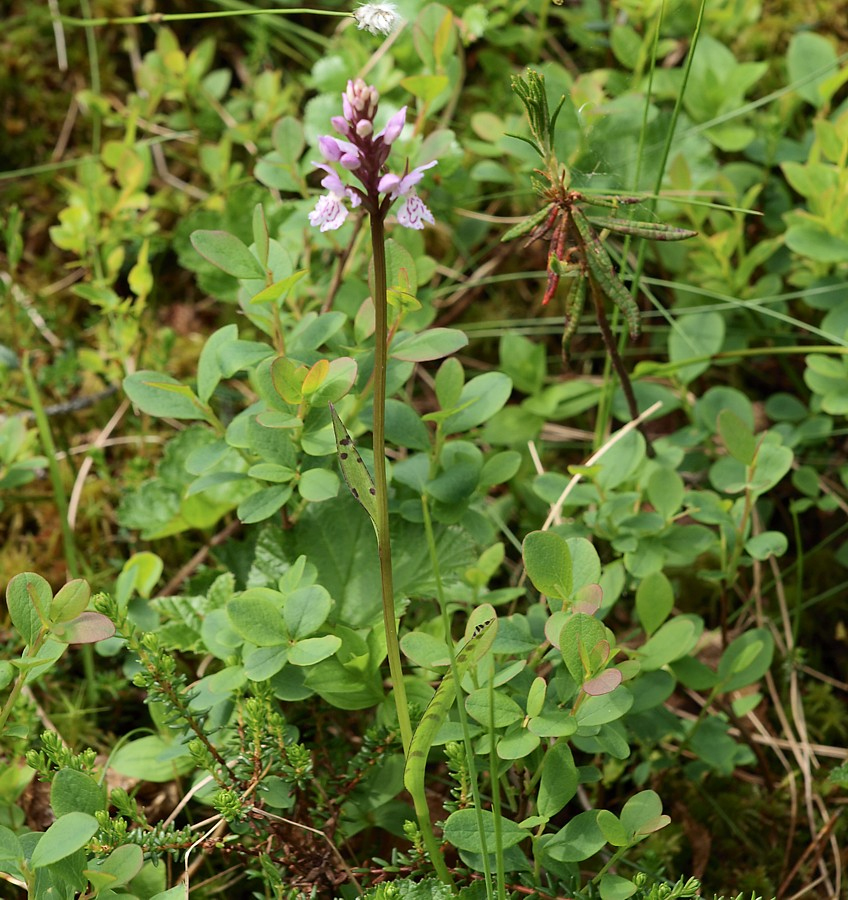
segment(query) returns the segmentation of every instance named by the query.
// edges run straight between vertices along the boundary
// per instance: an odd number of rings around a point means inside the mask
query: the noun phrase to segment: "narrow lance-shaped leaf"
[[[581,195],[585,201],[590,205],[616,209],[624,205],[632,205],[643,202],[641,197],[635,197],[608,195],[595,195],[589,194],[587,195]]]
[[[588,216],[588,221],[597,228],[605,229],[613,232],[635,236],[658,241],[677,241],[687,239],[697,235],[696,231],[673,226],[660,222],[649,222],[637,220],[630,220],[611,217],[604,217]]]
[[[585,278],[581,278],[571,286],[566,301],[561,345],[563,358],[567,363],[569,356],[570,342],[579,325],[585,302],[587,282]]]
[[[549,216],[553,207],[553,203],[550,203],[535,213],[509,229],[501,238],[501,242],[506,242],[527,234],[538,226],[542,225]]]
[[[413,736],[406,762],[404,773],[404,785],[414,798],[423,796],[425,767],[428,754],[436,735],[452,706],[456,697],[456,687],[453,670],[449,670],[445,675],[424,713]],[[480,659],[493,643],[497,629],[497,618],[492,618],[478,625],[466,644],[456,656],[455,667],[460,682],[472,664]]]
[[[640,333],[641,325],[638,305],[616,274],[610,257],[583,213],[578,208],[572,208],[572,219],[585,248],[585,257],[591,276],[603,292],[607,296],[619,307],[627,322],[631,338],[635,339]]]
[[[343,423],[337,413],[332,402],[330,408],[340,464],[343,476],[354,498],[364,507],[376,529],[377,521],[377,512],[376,491],[374,482]]]

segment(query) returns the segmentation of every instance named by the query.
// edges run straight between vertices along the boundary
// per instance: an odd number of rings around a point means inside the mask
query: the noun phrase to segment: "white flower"
[[[394,3],[388,2],[369,2],[358,7],[352,14],[356,20],[359,30],[368,30],[370,33],[388,35],[400,24],[401,18]]]
[[[315,208],[309,215],[310,224],[314,227],[320,227],[320,231],[336,230],[343,225],[348,215],[348,210],[345,204],[347,200],[354,208],[360,205],[361,201],[359,195],[345,185],[334,170],[325,164],[313,163],[317,167],[323,169],[327,174],[322,180],[322,184],[329,192],[320,198]]]
[[[436,165],[438,161],[432,161],[414,169],[405,175],[387,174],[382,177],[378,186],[379,191],[387,193],[392,201],[400,197],[405,198],[397,213],[398,223],[405,227],[417,230],[424,229],[424,221],[434,224],[434,218],[432,214],[417,194],[415,186],[423,177],[424,171]]]

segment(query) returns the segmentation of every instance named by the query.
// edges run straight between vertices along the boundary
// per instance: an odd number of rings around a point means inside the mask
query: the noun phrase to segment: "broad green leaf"
[[[521,728],[517,728],[506,735],[497,742],[496,751],[499,759],[510,760],[524,759],[536,750],[541,742],[540,737],[534,732]]]
[[[588,696],[580,706],[575,715],[580,728],[590,728],[616,721],[629,711],[633,702],[633,696],[625,685],[621,685],[609,693],[598,696]]]
[[[685,487],[681,476],[673,469],[662,466],[656,468],[649,479],[646,490],[648,500],[654,508],[666,521],[670,521],[680,509],[685,493]]]
[[[47,581],[36,573],[24,572],[13,577],[9,582],[6,589],[6,600],[12,623],[21,635],[28,646],[32,646],[42,629],[42,616],[46,619],[53,596],[52,591]]]
[[[278,673],[286,664],[288,660],[288,645],[276,645],[272,647],[259,647],[249,652],[244,658],[244,672],[247,678],[252,681],[266,681]]]
[[[455,358],[445,360],[436,372],[435,383],[436,394],[441,410],[453,410],[459,403],[459,398],[465,382],[462,364]]]
[[[325,469],[316,468],[303,472],[297,484],[298,492],[303,499],[312,502],[322,502],[333,498],[338,495],[340,483],[336,473]]]
[[[587,675],[584,665],[584,661],[599,642],[606,639],[606,628],[598,619],[583,613],[577,613],[569,617],[560,634],[559,644],[563,659],[570,674],[577,684],[582,684]]]
[[[631,881],[621,876],[609,873],[605,873],[601,877],[599,885],[599,891],[601,900],[625,900],[635,894],[638,889],[637,885]]]
[[[530,717],[535,717],[541,714],[544,704],[547,691],[547,684],[544,678],[540,676],[535,678],[530,687],[528,694],[526,705],[526,714]]]
[[[716,432],[718,416],[725,409],[732,410],[752,431],[754,427],[754,411],[750,400],[741,392],[733,388],[721,386],[708,389],[701,399],[697,401],[695,408],[695,419],[701,425],[711,434]]]
[[[614,668],[610,668],[593,677],[589,680],[584,682],[582,686],[584,692],[589,696],[596,697],[611,693],[621,684],[623,676],[621,670]]]
[[[449,77],[442,75],[414,75],[401,79],[401,86],[414,96],[426,103],[431,103],[449,86]]]
[[[597,472],[590,477],[605,492],[612,490],[626,480],[641,464],[645,456],[645,439],[638,430],[633,430],[618,441],[607,451],[599,462]]]
[[[283,616],[288,633],[293,640],[299,640],[313,634],[326,620],[330,613],[333,604],[330,596],[326,589],[319,585],[311,585],[298,588],[287,597],[283,609]]]
[[[248,595],[235,598],[229,601],[226,607],[227,615],[232,626],[244,639],[260,647],[269,647],[286,643],[289,639],[280,608],[270,600],[262,596]]]
[[[22,859],[24,856],[24,850],[16,834],[10,829],[5,826],[0,825],[0,863]]]
[[[278,511],[290,498],[292,494],[292,487],[287,484],[265,488],[251,495],[241,502],[237,509],[237,516],[246,525],[263,521]]]
[[[575,733],[577,729],[577,723],[575,718],[561,713],[555,714],[544,714],[531,719],[527,728],[533,733],[541,737],[567,737]]]
[[[299,641],[289,650],[288,659],[291,664],[297,666],[312,666],[334,655],[342,645],[341,639],[334,635],[327,635],[317,638],[309,638]]]
[[[465,701],[466,709],[469,715],[484,726],[498,729],[507,727],[523,718],[524,712],[518,704],[510,697],[500,692],[494,692],[490,703],[489,688],[483,688],[470,693]]]
[[[57,624],[52,630],[53,635],[59,640],[67,644],[89,644],[104,640],[113,636],[115,632],[115,625],[107,616],[93,611],[82,612],[78,617],[69,622]]]
[[[391,344],[389,350],[390,357],[413,362],[429,361],[443,358],[449,356],[468,344],[468,339],[465,333],[456,329],[444,328],[432,328],[417,334],[400,334]]]
[[[182,884],[154,895],[150,900],[188,900],[188,884]]]
[[[643,628],[648,636],[652,635],[665,621],[670,613],[674,602],[673,590],[670,581],[663,572],[656,572],[645,577],[640,583],[636,592],[636,609]]]
[[[79,616],[86,608],[90,599],[91,593],[90,587],[84,579],[74,579],[63,586],[53,598],[50,604],[49,618],[53,622],[67,622]]]
[[[83,812],[70,812],[56,820],[41,837],[32,854],[31,865],[33,869],[38,869],[55,863],[84,847],[99,828],[96,818]]]
[[[197,392],[200,399],[204,404],[208,402],[223,375],[218,359],[218,350],[226,343],[237,340],[238,336],[238,328],[234,323],[218,329],[207,338],[201,351],[197,366]]]
[[[745,632],[733,641],[724,652],[718,666],[718,676],[723,692],[735,691],[754,683],[764,676],[771,664],[774,648],[774,641],[770,631],[764,628],[756,628]]]
[[[317,350],[342,328],[347,320],[347,316],[343,312],[333,311],[319,315],[314,312],[307,313],[292,330],[288,337],[287,344],[287,353],[294,358],[305,358],[309,351]]]
[[[144,863],[144,854],[140,846],[133,844],[125,844],[118,847],[104,859],[90,861],[86,873],[93,884],[93,876],[109,876],[109,887],[120,887],[127,884],[140,872]]]
[[[508,331],[500,338],[499,355],[502,371],[509,376],[517,389],[528,395],[536,394],[542,389],[547,371],[545,344],[530,339],[513,331]]]
[[[647,833],[644,829],[656,820],[662,813],[662,803],[658,794],[652,790],[645,790],[631,797],[625,804],[621,812],[621,821],[631,840],[640,834]]]
[[[703,629],[703,622],[699,617],[690,615],[680,615],[662,625],[659,629],[638,651],[643,671],[653,671],[685,656],[694,648]]]
[[[495,454],[486,460],[480,474],[480,487],[486,488],[507,482],[515,476],[520,467],[522,458],[519,452],[512,450],[507,450]]]
[[[48,669],[63,655],[67,648],[67,644],[50,637],[42,643],[37,653],[9,660],[10,664],[16,669],[26,674],[27,680],[32,680]]]
[[[767,441],[763,441],[758,449],[754,463],[752,475],[748,484],[750,490],[756,494],[761,494],[771,489],[790,471],[795,456],[789,447]]]
[[[145,781],[161,783],[168,782],[191,771],[195,765],[186,748],[181,745],[170,743],[158,735],[148,735],[123,745],[113,754],[110,760],[111,768],[123,775]]]
[[[418,667],[434,669],[434,668],[446,666],[450,664],[449,652],[444,640],[425,632],[414,631],[405,633],[400,641],[400,647],[406,657]]]
[[[82,812],[91,815],[106,808],[106,796],[104,787],[98,784],[90,775],[74,769],[64,768],[57,772],[51,784],[50,795],[50,803],[55,816],[60,817],[72,812]]]
[[[508,376],[499,372],[489,372],[471,379],[462,389],[458,401],[459,411],[447,417],[443,423],[444,434],[451,434],[467,431],[482,424],[492,417],[504,406],[512,391],[512,383]]]
[[[274,463],[259,463],[250,467],[247,472],[248,477],[275,483],[286,483],[292,480],[297,473],[291,468]]]
[[[773,556],[778,557],[783,555],[788,548],[788,540],[785,534],[779,531],[765,531],[749,539],[745,544],[745,551],[753,558],[761,561]]]
[[[272,131],[272,143],[282,162],[289,165],[294,165],[300,158],[305,146],[304,131],[302,123],[295,116],[287,115],[278,120]]]
[[[791,224],[785,234],[785,243],[791,250],[816,262],[829,264],[842,263],[848,260],[848,240],[827,230],[824,226],[814,221],[802,224]]]
[[[552,858],[565,862],[580,862],[589,858],[602,848],[606,842],[605,838],[597,822],[598,811],[590,810],[579,814],[570,820],[566,826],[556,833],[546,846],[546,851]]]
[[[721,350],[725,334],[725,317],[716,312],[708,312],[682,316],[676,319],[668,334],[669,360],[674,363],[680,363],[690,359],[711,356]],[[710,359],[682,366],[673,373],[686,386],[710,367]]]
[[[385,417],[385,430],[386,440],[400,447],[414,450],[429,451],[431,444],[430,433],[426,425],[416,411],[409,404],[390,398],[386,400]],[[367,425],[372,423],[373,418],[366,416],[362,418]]]
[[[801,97],[816,108],[821,108],[830,98],[830,93],[824,90],[825,84],[833,74],[838,62],[836,51],[832,42],[823,35],[808,31],[802,31],[793,35],[790,41],[786,59],[790,86],[795,82],[804,82],[793,88]],[[820,73],[814,78],[816,72]]]
[[[349,357],[336,357],[329,362],[329,368],[321,384],[309,397],[310,404],[314,407],[322,406],[328,403],[335,403],[347,394],[355,382],[358,370],[357,362]]]
[[[121,587],[127,591],[127,599],[133,591],[145,598],[150,597],[163,572],[163,560],[157,555],[149,551],[142,551],[132,555],[123,565],[119,581],[127,580]]]
[[[165,374],[145,370],[141,370],[126,377],[123,382],[124,389],[130,400],[144,412],[157,417],[189,420],[206,418],[206,413],[200,400],[188,386]]]
[[[621,821],[611,810],[601,809],[598,813],[597,823],[601,830],[607,842],[617,847],[624,847],[628,845],[629,841],[627,832]]]
[[[263,268],[267,268],[269,255],[270,242],[267,222],[264,209],[261,203],[257,203],[254,207],[252,221],[252,228],[254,244],[259,261]]]
[[[527,535],[522,546],[522,553],[527,574],[536,589],[547,597],[566,601],[572,592],[572,568],[571,555],[565,540],[554,532],[535,531]]]
[[[302,383],[301,388],[304,397],[309,397],[321,386],[329,371],[329,360],[323,358],[316,361],[309,369],[306,374]]]
[[[275,353],[267,343],[237,339],[223,342],[219,347],[217,353],[218,364],[223,377],[231,378],[241,371],[251,371],[262,361],[271,357]]]
[[[754,461],[756,450],[756,439],[752,431],[747,424],[740,419],[732,410],[727,409],[720,412],[717,421],[717,430],[728,451],[733,458],[747,466]]]
[[[579,776],[571,750],[566,742],[559,741],[545,753],[537,803],[537,807],[539,814],[549,819],[558,813],[575,796],[579,782]]]
[[[450,505],[466,501],[478,486],[481,467],[479,461],[473,462],[460,459],[451,463],[434,479],[426,484],[426,493],[440,502]]]
[[[571,589],[576,602],[587,599],[587,593],[592,594],[595,589],[599,589],[597,583],[601,577],[601,563],[597,551],[594,546],[588,539],[581,537],[575,538],[571,537],[566,539],[566,543],[571,560],[571,574],[572,578]]]
[[[444,823],[444,837],[454,846],[461,850],[479,853],[483,853],[483,845],[478,826],[478,812],[473,809],[464,809],[453,812]],[[528,832],[511,820],[501,817],[499,821],[501,846],[505,849],[516,845],[529,836]],[[491,810],[481,810],[486,845],[490,850],[495,847],[495,817]]]
[[[265,269],[242,241],[234,235],[222,230],[197,230],[191,234],[190,241],[197,252],[216,267],[237,278],[244,279],[265,279],[266,275]]]
[[[292,287],[307,274],[306,270],[300,270],[270,285],[251,297],[244,305],[245,311],[248,315],[256,314],[256,310],[251,308],[278,301],[287,296]]]

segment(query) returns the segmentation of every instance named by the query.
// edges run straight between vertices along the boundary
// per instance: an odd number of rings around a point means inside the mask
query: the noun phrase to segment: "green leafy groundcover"
[[[350,9],[91,10],[96,19],[12,3],[0,56],[9,170],[2,172],[0,361],[6,410],[0,418],[0,562],[7,607],[0,625],[0,871],[4,897],[166,900],[177,897],[506,898],[836,897],[840,891],[841,795],[846,788],[841,605],[845,569],[848,207],[848,51],[833,3],[786,10],[754,3],[404,3]]]

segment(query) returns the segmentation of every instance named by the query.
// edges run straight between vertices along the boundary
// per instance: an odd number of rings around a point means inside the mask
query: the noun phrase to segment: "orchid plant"
[[[374,122],[378,111],[379,95],[376,89],[358,78],[349,82],[342,96],[343,115],[332,118],[332,125],[340,137],[324,135],[319,138],[319,149],[325,161],[312,163],[325,173],[321,183],[328,192],[320,197],[309,217],[311,225],[325,231],[338,229],[345,223],[351,209],[360,208],[368,214],[370,221],[373,262],[373,298],[375,309],[375,342],[373,447],[375,466],[373,485],[355,450],[351,453],[351,441],[333,409],[342,471],[353,494],[370,515],[376,531],[381,577],[384,623],[393,691],[405,754],[409,753],[412,733],[402,673],[395,613],[388,511],[388,496],[385,466],[385,411],[388,331],[387,285],[384,224],[389,210],[400,199],[396,220],[404,227],[421,230],[426,222],[433,224],[435,219],[415,190],[426,170],[436,165],[435,159],[410,170],[407,162],[401,175],[390,172],[387,165],[392,145],[399,137],[406,123],[406,106],[392,115],[383,129],[376,133]],[[346,183],[341,174],[354,177],[360,184]]]

